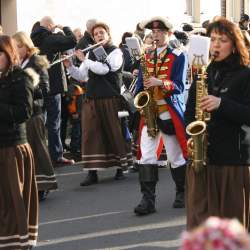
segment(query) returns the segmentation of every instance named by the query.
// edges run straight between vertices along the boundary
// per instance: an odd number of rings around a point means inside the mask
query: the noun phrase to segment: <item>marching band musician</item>
[[[143,196],[141,201],[134,211],[137,215],[146,215],[155,212],[155,190],[158,179],[158,167],[155,163],[157,162],[157,149],[160,139],[164,143],[166,150],[168,159],[171,164],[171,171],[172,177],[176,185],[176,196],[173,205],[174,208],[182,208],[185,206],[184,201],[184,192],[186,161],[186,141],[183,114],[184,110],[184,105],[179,97],[183,94],[184,88],[184,68],[185,58],[182,52],[177,49],[171,49],[168,45],[171,33],[172,25],[169,21],[161,17],[155,17],[142,24],[146,28],[152,30],[152,34],[156,47],[155,49],[146,51],[145,57],[146,63],[146,69],[151,77],[144,79],[140,77],[137,82],[137,90],[143,90],[154,86],[154,91],[153,98],[157,105],[157,124],[160,130],[157,134],[155,138],[149,136],[147,132],[147,126],[141,122],[140,143],[141,156],[139,170],[139,178],[141,189]]]
[[[249,231],[249,187],[250,183],[249,178],[250,152],[250,82],[249,54],[244,42],[240,29],[233,23],[220,16],[212,22],[208,28],[208,34],[211,38],[210,47],[210,55],[216,55],[214,60],[210,63],[207,69],[207,74],[208,94],[201,98],[201,110],[211,114],[210,120],[207,124],[207,165],[197,174],[192,166],[187,166],[187,200],[187,228],[191,229],[197,226],[204,221],[210,216],[216,216],[230,218],[238,218]],[[185,115],[185,119],[187,124],[195,120],[195,109],[197,101],[196,96],[196,82],[195,80],[190,89]]]
[[[89,170],[86,179],[79,185],[85,186],[94,184],[98,182],[97,170],[111,168],[118,168],[114,179],[119,180],[124,179],[123,168],[127,167],[128,163],[126,144],[117,112],[124,109],[124,104],[120,94],[120,88],[121,84],[123,59],[121,50],[112,44],[110,30],[107,24],[99,22],[92,27],[92,35],[96,43],[103,41],[103,47],[106,60],[97,60],[97,55],[91,50],[86,56],[80,50],[76,50],[76,55],[82,62],[79,68],[72,65],[69,60],[65,60],[64,63],[70,75],[77,80],[87,80],[86,89],[86,99],[82,105],[82,157],[84,169]],[[130,158],[133,156],[130,153]]]
[[[1,35],[0,38],[0,112],[0,176],[0,249],[6,250],[13,249],[30,249],[36,245],[38,233],[38,202],[37,189],[35,177],[34,160],[32,150],[27,141],[25,122],[31,117],[33,109],[32,110],[33,103],[34,87],[37,83],[36,78],[36,73],[29,74],[18,66],[19,62],[18,55],[14,42],[9,36]]]
[[[39,50],[35,47],[30,37],[24,32],[21,31],[14,34],[13,38],[16,45],[21,63],[21,67],[24,69],[33,69],[39,76],[39,81],[38,86],[34,89],[34,93],[33,112],[32,117],[28,120],[26,124],[27,132],[27,138],[32,150],[34,157],[36,178],[38,190],[39,200],[41,201],[45,199],[50,190],[57,189],[57,183],[54,172],[52,161],[50,157],[46,143],[45,125],[42,114],[43,113],[44,99],[48,94],[49,90],[49,78],[47,70],[48,64],[47,59],[43,56],[38,55]]]

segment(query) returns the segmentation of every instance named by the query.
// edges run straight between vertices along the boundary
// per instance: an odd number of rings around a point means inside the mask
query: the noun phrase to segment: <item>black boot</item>
[[[184,208],[185,206],[185,181],[186,165],[185,165],[175,168],[170,167],[172,177],[176,185],[176,195],[175,200],[173,204],[173,208]]]
[[[49,190],[40,190],[39,189],[38,194],[39,201],[44,201],[47,197],[49,193]]]
[[[126,178],[123,173],[123,170],[119,168],[116,170],[116,173],[114,179],[117,180],[122,180]]]
[[[80,183],[80,186],[86,186],[90,185],[95,184],[99,181],[98,180],[97,170],[90,170],[89,169],[88,174],[85,179],[85,180]]]
[[[156,184],[158,180],[158,169],[157,165],[151,164],[145,164],[139,166],[139,178],[141,187],[141,191],[143,195],[142,199],[138,206],[134,208],[134,212],[138,215],[145,215],[156,212],[155,205],[155,190]]]

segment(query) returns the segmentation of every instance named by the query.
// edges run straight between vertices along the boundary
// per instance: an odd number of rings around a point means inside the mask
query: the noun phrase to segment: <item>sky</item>
[[[24,0],[17,0],[17,5],[18,31],[22,30],[29,33],[33,24],[44,16],[50,15],[53,18],[55,23],[65,26],[69,26],[73,29],[79,27],[84,31],[85,29],[85,24],[88,19],[94,18],[107,23],[110,27],[114,43],[118,45],[121,39],[122,34],[127,31],[134,32],[137,23],[143,20],[148,19],[154,16],[158,16],[169,17],[169,19],[177,29],[183,21],[184,22],[190,21],[190,18],[183,13],[186,11],[186,0],[105,0]],[[201,18],[205,20],[219,14],[220,8],[220,0],[201,0],[201,5],[203,14]]]

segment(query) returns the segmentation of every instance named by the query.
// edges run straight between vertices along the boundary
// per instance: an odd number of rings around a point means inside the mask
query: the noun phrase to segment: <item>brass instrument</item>
[[[188,153],[192,159],[192,165],[196,172],[201,172],[206,164],[207,157],[207,135],[206,131],[207,127],[206,122],[210,121],[210,113],[204,112],[201,108],[201,101],[202,97],[207,95],[207,86],[206,81],[207,77],[206,72],[206,68],[203,62],[202,57],[196,55],[195,54],[193,64],[197,71],[196,90],[196,98],[195,117],[196,121],[192,122],[187,126],[186,130],[187,134],[191,136],[187,143],[187,147]]]
[[[141,92],[137,94],[134,100],[134,105],[140,112],[144,117],[146,126],[147,126],[147,132],[150,137],[156,137],[157,133],[159,130],[157,124],[157,105],[153,97],[154,89],[154,87],[150,87],[150,88]],[[142,70],[143,80],[149,78],[150,76],[149,72],[147,70],[145,56],[144,52],[141,56],[140,64]]]

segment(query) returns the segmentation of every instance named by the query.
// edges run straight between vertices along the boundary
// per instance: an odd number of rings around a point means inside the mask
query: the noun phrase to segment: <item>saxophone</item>
[[[141,92],[136,95],[134,101],[134,105],[140,112],[144,117],[146,126],[147,126],[147,132],[150,137],[155,138],[159,130],[157,124],[157,105],[153,97],[154,89],[154,87],[150,87],[150,88]],[[146,64],[145,54],[143,52],[141,56],[140,64],[142,71],[143,80],[148,78],[151,76],[150,75],[147,69]]]
[[[206,81],[207,77],[206,72],[206,66],[203,64],[195,63],[195,60],[201,60],[195,56],[193,64],[196,70],[197,77],[196,86],[196,98],[195,117],[196,121],[192,122],[187,126],[186,130],[187,134],[191,136],[187,143],[187,147],[188,153],[191,157],[192,161],[192,166],[197,173],[202,171],[206,165],[207,157],[207,127],[206,123],[210,120],[210,113],[204,112],[201,108],[201,101],[202,97],[208,94]]]

